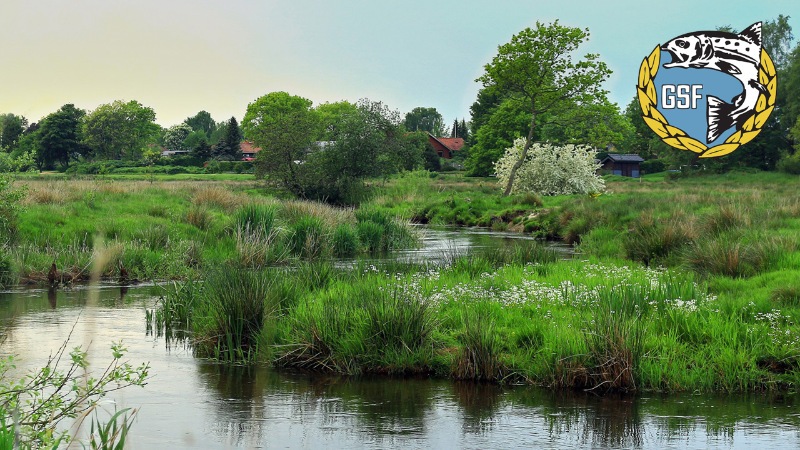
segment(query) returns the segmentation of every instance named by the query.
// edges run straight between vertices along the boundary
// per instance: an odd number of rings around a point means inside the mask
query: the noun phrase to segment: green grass
[[[305,264],[280,272],[280,283],[271,282],[261,297],[271,313],[263,315],[262,329],[253,328],[250,332],[260,344],[252,355],[243,349],[244,359],[270,361],[273,365],[342,374],[397,374],[426,373],[443,377],[500,382],[524,382],[553,387],[587,389],[599,393],[656,391],[741,392],[794,390],[800,373],[797,349],[800,343],[796,289],[778,290],[769,287],[791,276],[759,281],[765,285],[763,296],[742,295],[740,286],[725,286],[721,279],[741,284],[749,280],[724,277],[707,284],[686,271],[634,267],[622,261],[615,263],[592,261],[505,262],[469,254],[442,267],[412,265],[405,268],[361,266],[352,270]],[[196,345],[203,346],[212,336],[228,346],[220,327],[194,326]],[[253,299],[254,287],[238,288],[225,281],[219,291],[239,292],[238,297]],[[253,272],[259,280],[276,280],[276,268]],[[197,310],[224,310],[222,304]],[[205,283],[207,289],[217,282],[214,276]],[[237,305],[245,300],[236,297],[228,301]]]
[[[197,276],[203,268],[229,264],[245,267],[258,267],[286,263],[290,260],[347,256],[415,245],[416,239],[407,225],[390,216],[380,224],[380,237],[375,249],[359,239],[355,211],[310,202],[277,200],[251,179],[209,176],[202,183],[186,181],[176,175],[161,181],[98,177],[82,179],[27,175],[17,182],[28,187],[14,238],[1,250],[9,264],[3,265],[0,283],[7,284],[16,280],[44,283],[53,262],[65,281],[80,281],[88,279],[96,247],[101,243],[114,250],[112,259],[102,270],[102,277],[115,279],[127,271],[128,279],[149,280],[187,279]]]

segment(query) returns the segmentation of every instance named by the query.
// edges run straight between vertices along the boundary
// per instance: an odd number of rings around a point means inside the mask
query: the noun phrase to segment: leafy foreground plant
[[[95,409],[97,404],[106,394],[132,385],[145,386],[150,365],[145,363],[135,368],[122,360],[126,350],[120,342],[111,345],[113,359],[97,377],[87,373],[89,364],[86,351],[77,346],[67,354],[67,339],[55,354],[50,357],[43,368],[31,372],[18,379],[11,378],[8,373],[15,367],[13,355],[0,362],[0,448],[11,440],[14,448],[53,448],[71,443],[75,439],[59,426],[64,419],[76,419],[76,427]],[[108,425],[102,425],[94,418],[92,428],[103,429],[107,439],[98,436],[92,438],[92,448],[121,448],[124,443],[125,434],[130,426],[130,416],[123,419],[124,434],[117,427],[116,422],[120,417],[119,413],[112,417]],[[71,359],[69,365],[64,371],[59,366],[67,356]],[[103,442],[117,445],[95,445]]]

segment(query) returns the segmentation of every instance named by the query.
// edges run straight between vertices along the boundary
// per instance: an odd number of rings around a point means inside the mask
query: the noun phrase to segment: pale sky
[[[249,103],[272,91],[285,91],[320,103],[365,98],[382,102],[404,114],[416,106],[435,107],[449,124],[456,118],[469,120],[469,109],[480,87],[475,81],[501,45],[524,28],[559,19],[561,24],[590,29],[591,37],[579,51],[598,53],[614,72],[605,87],[622,109],[634,95],[639,65],[655,46],[683,33],[730,25],[738,31],[757,21],[777,18],[778,14],[790,15],[795,34],[800,37],[800,11],[797,0],[695,0],[649,1],[575,0],[499,0],[489,1],[451,0],[407,0],[402,2],[378,0],[0,0],[0,113],[22,114],[33,122],[69,103],[88,110],[115,100],[135,100],[155,110],[159,125],[174,125],[204,109],[218,121],[234,116],[241,120]]]

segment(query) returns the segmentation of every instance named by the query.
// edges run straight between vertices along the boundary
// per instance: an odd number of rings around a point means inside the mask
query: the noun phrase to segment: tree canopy
[[[444,121],[440,113],[433,107],[416,107],[405,115],[403,124],[408,131],[422,131],[430,133],[438,137],[442,137],[446,135]]]
[[[535,28],[527,28],[512,37],[511,41],[499,47],[497,55],[484,67],[485,73],[476,80],[486,87],[492,86],[501,96],[518,98],[525,107],[529,120],[525,145],[520,153],[517,163],[511,167],[504,195],[508,195],[511,191],[516,173],[527,156],[527,152],[534,141],[534,132],[544,119],[544,115],[550,111],[571,109],[605,101],[607,92],[600,85],[612,73],[596,54],[586,54],[581,60],[573,61],[573,54],[589,37],[589,30],[563,26],[556,21],[550,24],[537,23]]]
[[[265,175],[296,195],[305,197],[305,184],[303,178],[304,169],[300,163],[305,160],[307,152],[314,140],[318,119],[316,112],[311,108],[313,102],[302,97],[291,95],[286,92],[273,92],[257,99],[249,104],[242,123],[245,138],[261,149],[256,158],[257,172]]]
[[[104,104],[99,106],[85,117],[83,124],[84,141],[92,150],[95,157],[107,159],[132,159],[138,157],[147,143],[153,142],[160,130],[159,126],[154,123],[156,115],[152,108],[146,107],[134,100],[127,102],[118,100],[108,104]]]

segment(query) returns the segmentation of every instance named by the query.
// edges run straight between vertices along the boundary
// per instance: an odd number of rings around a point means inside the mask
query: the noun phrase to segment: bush
[[[531,192],[543,195],[556,195],[601,192],[605,190],[604,180],[596,174],[599,164],[595,162],[596,152],[589,148],[572,145],[558,146],[551,144],[534,143],[530,148],[523,164],[517,172],[512,189],[513,193]],[[505,153],[495,165],[495,169],[500,185],[503,189],[508,182],[512,167],[518,160],[525,144],[525,138],[515,139],[513,146],[507,149]]]
[[[781,159],[777,164],[777,169],[783,172],[795,175],[800,175],[800,151],[792,155],[788,155]]]
[[[645,161],[640,164],[641,171],[645,174],[650,174],[654,173],[663,172],[666,168],[666,164],[662,161],[658,159],[653,159]]]

